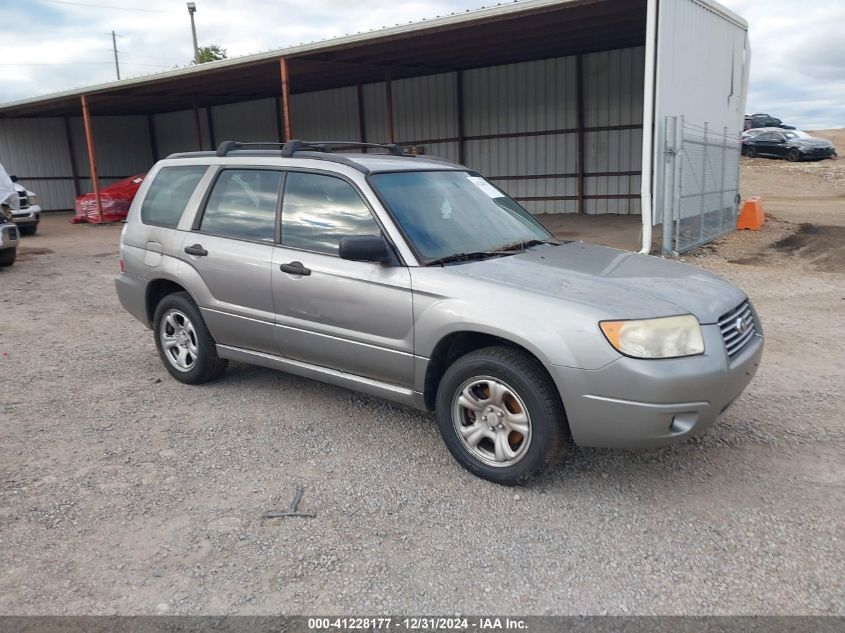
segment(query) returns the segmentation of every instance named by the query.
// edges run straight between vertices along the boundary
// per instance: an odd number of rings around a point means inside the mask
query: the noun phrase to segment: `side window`
[[[214,185],[205,207],[200,226],[200,230],[218,235],[250,240],[274,242],[275,233],[275,223],[278,198],[283,172],[267,170],[243,169],[228,169],[221,172]]]
[[[145,224],[176,228],[187,203],[207,168],[207,166],[184,166],[164,167],[159,171],[147,192],[141,208],[141,221]]]
[[[342,236],[381,235],[381,229],[357,191],[348,183],[341,179],[325,175],[296,172],[289,172],[286,179],[282,211],[282,227],[281,231],[282,245],[286,246],[336,255]]]

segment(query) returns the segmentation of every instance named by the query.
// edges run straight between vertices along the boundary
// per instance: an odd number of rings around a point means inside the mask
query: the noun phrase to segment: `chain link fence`
[[[732,133],[726,128],[716,130],[687,121],[682,117],[667,117],[665,123],[666,182],[662,248],[664,253],[682,253],[735,229],[739,202],[739,176],[740,142],[737,133]]]

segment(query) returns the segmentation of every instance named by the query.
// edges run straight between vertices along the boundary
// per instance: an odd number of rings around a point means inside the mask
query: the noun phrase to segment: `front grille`
[[[27,193],[23,192],[19,192],[19,209],[25,209],[29,207],[29,202]]]
[[[757,324],[749,302],[746,300],[736,308],[721,316],[718,323],[729,357],[733,357],[742,351],[752,340],[758,330]]]
[[[8,235],[10,240],[13,241],[18,239],[18,231],[17,227],[13,226],[11,226],[7,228]]]

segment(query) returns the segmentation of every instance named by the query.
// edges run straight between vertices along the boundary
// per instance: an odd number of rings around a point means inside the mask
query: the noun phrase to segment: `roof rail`
[[[282,154],[286,157],[292,157],[294,153],[304,150],[311,151],[327,152],[329,153],[338,149],[371,148],[376,148],[385,150],[390,154],[396,156],[404,156],[403,151],[401,147],[395,144],[383,144],[359,142],[337,141],[312,141],[292,140],[283,145]]]
[[[228,140],[220,143],[216,151],[216,155],[219,157],[225,157],[228,153],[232,151],[249,147],[266,147],[283,148],[286,144],[275,142],[241,142]]]

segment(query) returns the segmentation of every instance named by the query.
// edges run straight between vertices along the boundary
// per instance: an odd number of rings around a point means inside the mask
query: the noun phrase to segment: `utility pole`
[[[114,30],[111,33],[112,37],[114,58],[117,80],[120,80],[120,73],[118,57],[118,51],[116,43],[116,34]]]
[[[194,13],[197,11],[195,2],[187,2],[187,6],[190,17],[193,41],[194,57],[194,64],[200,64],[199,51],[195,24]]]

